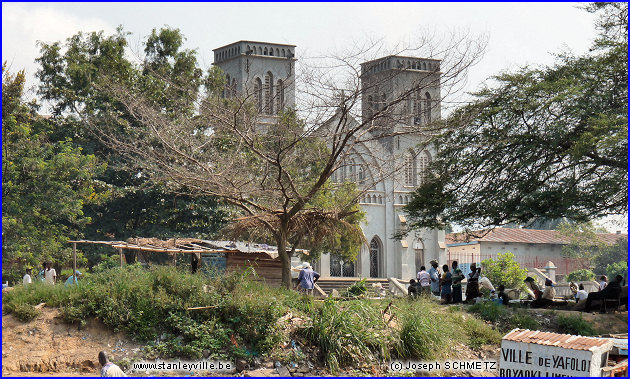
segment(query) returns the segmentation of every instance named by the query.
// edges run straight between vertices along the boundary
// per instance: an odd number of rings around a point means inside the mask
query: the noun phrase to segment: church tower
[[[214,54],[214,64],[222,69],[226,76],[227,82],[223,97],[240,96],[248,96],[257,104],[258,111],[263,117],[263,121],[267,120],[271,121],[281,110],[295,107],[295,45],[291,45],[250,41],[239,41],[213,50]]]
[[[439,118],[441,113],[440,108],[440,61],[433,59],[399,56],[388,56],[367,62],[361,64],[362,102],[362,115],[364,120],[370,118],[377,112],[383,110],[386,105],[395,102],[378,122],[379,126],[389,131],[393,128],[416,127],[423,124],[427,124]],[[398,101],[401,97],[405,101]]]

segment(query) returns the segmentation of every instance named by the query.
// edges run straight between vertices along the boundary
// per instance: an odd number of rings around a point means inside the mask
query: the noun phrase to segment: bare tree
[[[266,233],[276,241],[281,262],[283,285],[288,288],[291,282],[290,261],[297,247],[316,243],[337,244],[335,231],[342,230],[355,244],[363,241],[357,222],[358,202],[376,183],[391,175],[397,176],[408,166],[393,147],[398,139],[407,136],[421,136],[423,140],[420,150],[430,145],[431,138],[441,126],[440,116],[443,97],[462,83],[470,66],[479,60],[485,41],[454,36],[441,44],[432,44],[428,38],[412,49],[397,49],[385,53],[378,43],[370,43],[346,54],[307,59],[298,66],[295,84],[298,93],[296,110],[288,110],[270,118],[260,105],[260,88],[249,82],[240,93],[219,80],[202,95],[191,95],[198,108],[194,115],[171,114],[136,87],[113,80],[98,80],[99,89],[119,102],[127,112],[82,112],[84,119],[104,141],[153,179],[194,194],[217,196],[241,211],[231,228],[234,233]],[[178,95],[197,94],[198,91],[179,88]],[[359,155],[362,163],[352,163]]]

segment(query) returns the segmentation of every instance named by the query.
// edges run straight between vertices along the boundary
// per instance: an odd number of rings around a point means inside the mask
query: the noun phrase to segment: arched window
[[[418,185],[421,185],[425,183],[427,179],[427,168],[430,161],[430,157],[428,153],[429,152],[424,151],[419,155],[418,160]]]
[[[356,171],[355,160],[350,158],[348,166],[349,174],[348,180],[351,182],[356,182]]]
[[[278,56],[280,56],[279,53],[280,55],[279,51],[278,47],[277,49],[276,47],[276,51],[275,55]]]
[[[359,183],[363,183],[365,181],[365,177],[364,170],[362,165],[359,165],[358,170],[358,177]]]
[[[265,76],[264,89],[264,110],[266,114],[273,114],[273,76],[271,72],[267,72]]]
[[[263,109],[262,85],[262,82],[260,78],[256,78],[254,82],[254,96],[257,107],[259,113],[261,113]]]
[[[399,196],[399,200],[398,204],[403,204],[403,200],[402,196]]]
[[[259,46],[258,49],[258,55],[263,55],[262,51],[262,47]]]
[[[285,49],[280,50],[282,51],[282,57],[286,57],[286,53]]]
[[[431,118],[431,96],[428,91],[425,94],[425,110],[424,108],[426,122],[428,123],[432,121]]]
[[[423,101],[421,95],[419,91],[417,91],[412,94],[412,108],[413,124],[416,125],[420,124],[422,119],[422,108],[423,110],[422,103]]]
[[[265,47],[263,51],[263,55],[268,55],[268,49]]]
[[[274,50],[272,47],[269,51],[269,55],[272,56],[274,56]]]
[[[276,112],[279,112],[284,109],[285,100],[284,95],[285,97],[283,81],[278,79],[277,83],[276,88],[276,107],[275,105]]]
[[[427,66],[426,62],[423,62],[422,66],[423,64],[423,70],[427,70]]]
[[[381,195],[378,195],[378,204],[383,204],[383,199]]]
[[[373,98],[370,94],[368,97],[367,104],[368,112],[368,118],[373,116]]]
[[[374,278],[379,277],[380,271],[380,264],[382,252],[382,245],[379,238],[375,236],[371,241],[369,246],[370,266],[370,277]]]
[[[416,186],[416,157],[412,150],[407,155],[405,161],[404,174],[405,172],[405,186]]]

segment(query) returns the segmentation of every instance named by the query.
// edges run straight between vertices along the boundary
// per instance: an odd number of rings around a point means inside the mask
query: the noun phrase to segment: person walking
[[[307,295],[312,296],[313,294],[314,285],[320,277],[320,274],[312,270],[310,263],[306,262],[302,264],[302,269],[298,276],[298,282],[300,287],[304,290]]]

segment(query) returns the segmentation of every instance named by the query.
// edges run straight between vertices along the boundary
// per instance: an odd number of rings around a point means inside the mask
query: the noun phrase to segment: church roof
[[[225,48],[229,46],[236,45],[242,43],[258,44],[265,45],[269,45],[287,47],[296,47],[296,45],[288,44],[273,43],[269,42],[257,41],[244,40],[240,40],[214,49],[212,50],[215,51]]]

